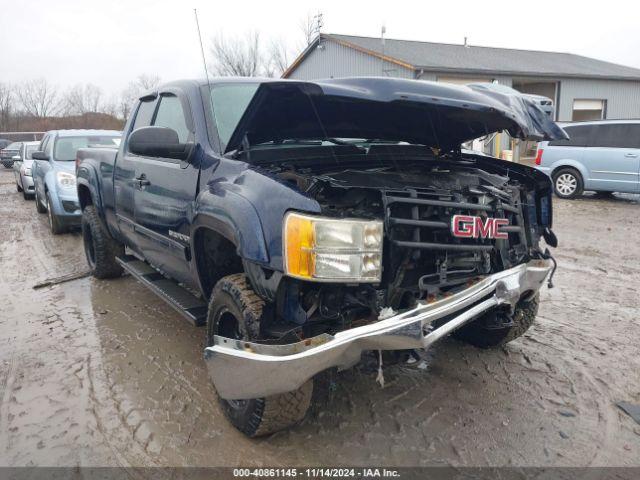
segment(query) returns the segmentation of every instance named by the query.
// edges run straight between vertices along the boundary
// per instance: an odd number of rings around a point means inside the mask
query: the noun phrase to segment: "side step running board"
[[[207,303],[173,281],[165,277],[149,265],[135,257],[130,255],[126,255],[117,258],[118,263],[129,273],[163,299],[177,311],[181,314],[195,326],[200,326],[206,324],[207,308]]]

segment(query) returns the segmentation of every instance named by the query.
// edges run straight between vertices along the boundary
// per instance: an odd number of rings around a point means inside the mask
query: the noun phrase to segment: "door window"
[[[568,140],[559,140],[549,141],[549,146],[587,146],[590,137],[595,126],[591,125],[580,125],[578,126],[568,126],[563,128],[570,137]]]
[[[49,135],[46,135],[41,142],[38,148],[39,148],[39,150],[46,153],[46,150],[50,137]]]
[[[588,146],[597,147],[622,148],[632,148],[632,144],[637,143],[637,139],[633,138],[633,134],[638,132],[632,129],[633,125],[629,124],[607,124],[605,125],[595,125],[593,134],[589,141]]]
[[[161,98],[157,113],[153,125],[170,128],[177,132],[179,141],[184,144],[188,139],[190,132],[186,122],[186,118],[182,104],[179,98],[173,95],[164,95]]]
[[[156,105],[155,98],[150,100],[144,101],[141,102],[137,111],[135,120],[133,126],[132,130],[134,130],[143,127],[150,126],[151,124]]]

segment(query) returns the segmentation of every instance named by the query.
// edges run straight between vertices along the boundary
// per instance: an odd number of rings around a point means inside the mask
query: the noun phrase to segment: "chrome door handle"
[[[626,152],[625,157],[630,158],[635,158],[639,155],[632,153],[627,153]]]

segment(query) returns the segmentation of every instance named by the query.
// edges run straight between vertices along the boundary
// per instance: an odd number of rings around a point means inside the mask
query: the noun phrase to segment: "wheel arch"
[[[204,223],[194,229],[191,238],[191,246],[192,256],[201,292],[205,298],[209,298],[216,283],[225,276],[235,273],[240,273],[244,271],[241,257],[239,253],[236,239],[227,232],[214,227],[209,223]]]
[[[559,170],[566,168],[571,168],[575,170],[580,174],[582,178],[583,184],[587,182],[588,178],[588,172],[585,166],[581,163],[577,161],[570,159],[565,159],[554,163],[551,168],[550,177],[553,181],[556,174]]]

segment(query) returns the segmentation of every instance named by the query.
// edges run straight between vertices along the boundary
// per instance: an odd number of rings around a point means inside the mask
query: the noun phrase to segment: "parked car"
[[[122,132],[110,130],[58,130],[47,132],[40,143],[37,151],[33,152],[32,174],[34,185],[36,210],[40,213],[47,213],[51,230],[55,234],[61,233],[74,226],[80,226],[81,213],[78,201],[76,186],[75,166],[76,154],[79,148],[91,146],[102,146],[117,147]]]
[[[32,174],[32,165],[33,163],[32,154],[38,149],[40,142],[34,141],[36,142],[23,142],[19,151],[18,155],[13,157],[14,161],[13,167],[18,192],[22,192],[25,199],[33,198],[34,194],[34,186]]]
[[[12,168],[14,161],[14,157],[18,156],[22,143],[23,142],[13,142],[8,145],[0,151],[0,161],[5,168]]]
[[[4,139],[0,139],[0,150],[5,148],[7,146],[13,142],[10,140]]]
[[[461,143],[504,128],[518,138],[566,139],[566,135],[533,101],[493,91],[491,86],[465,87],[404,79],[358,78],[312,82],[227,79],[211,82],[182,81],[165,85],[141,98],[126,126],[119,149],[79,149],[77,175],[85,254],[95,278],[119,277],[125,269],[195,324],[207,324],[206,365],[228,419],[242,432],[254,437],[293,425],[305,415],[314,391],[323,388],[317,376],[327,369],[345,369],[357,363],[364,351],[425,349],[451,332],[472,344],[485,347],[501,345],[523,334],[533,322],[538,308],[538,291],[552,271],[550,255],[539,243],[558,244],[552,231],[551,181],[535,169],[486,156],[461,153]]]
[[[539,144],[535,161],[536,168],[552,178],[556,195],[563,198],[574,198],[582,194],[584,190],[602,192],[640,193],[640,120],[606,120],[563,124],[564,129],[571,138],[563,140],[544,141]]]

